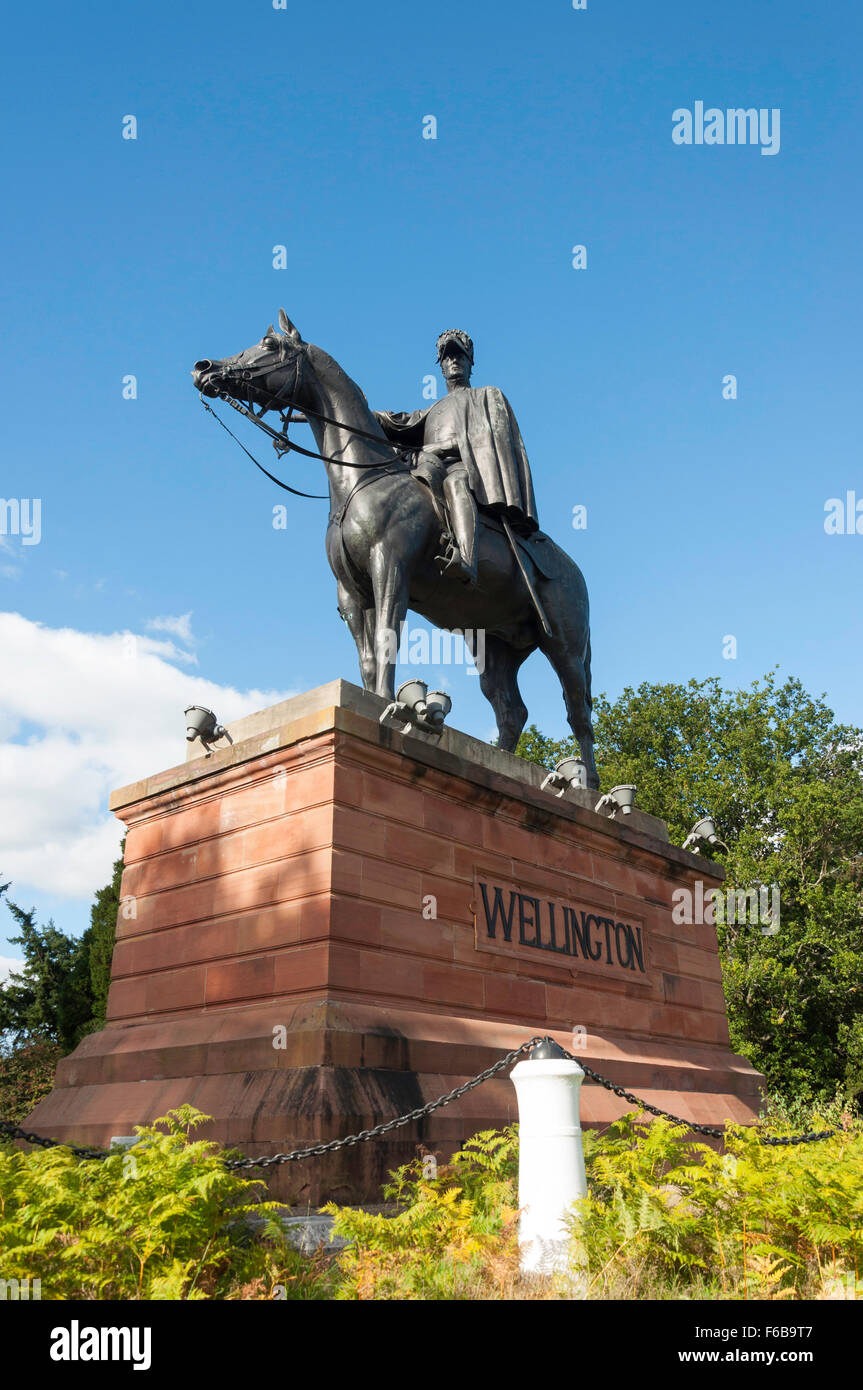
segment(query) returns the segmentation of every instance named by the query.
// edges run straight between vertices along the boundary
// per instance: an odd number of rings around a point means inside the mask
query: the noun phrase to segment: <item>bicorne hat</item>
[[[467,355],[472,366],[474,362],[474,345],[469,335],[462,330],[446,330],[437,338],[437,361],[441,362],[444,349],[448,343],[455,342]]]

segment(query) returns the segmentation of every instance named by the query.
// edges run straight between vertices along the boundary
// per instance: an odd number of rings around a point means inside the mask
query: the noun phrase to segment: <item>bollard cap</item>
[[[568,1060],[565,1051],[550,1037],[546,1037],[542,1042],[532,1049],[529,1055],[529,1060],[534,1061],[542,1061],[563,1058]]]

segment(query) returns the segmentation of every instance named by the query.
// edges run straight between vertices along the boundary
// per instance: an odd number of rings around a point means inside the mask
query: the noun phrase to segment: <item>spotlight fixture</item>
[[[548,773],[541,785],[541,790],[550,789],[559,799],[564,796],[569,787],[578,787],[587,788],[587,771],[586,766],[580,758],[570,757],[559,762],[553,771]]]
[[[693,827],[683,844],[682,849],[689,849],[692,845],[691,853],[700,854],[699,842],[721,845],[723,849],[728,850],[727,846],[718,838],[715,825],[712,817],[708,815],[700,819]]]
[[[224,737],[233,745],[233,740],[225,727],[218,723],[216,716],[211,710],[200,706],[190,706],[185,709],[187,742],[193,743],[198,738],[204,748],[206,757],[212,756],[212,745]]]
[[[428,691],[427,684],[419,679],[410,679],[402,684],[397,691],[395,700],[389,704],[380,717],[381,725],[391,718],[404,724],[403,734],[409,733],[414,724],[419,730],[438,738],[443,730],[445,719],[452,707],[452,701],[449,695],[441,691]]]
[[[609,817],[613,819],[619,810],[624,816],[630,814],[632,810],[637,788],[630,784],[623,784],[613,788],[599,799],[594,809],[598,812],[605,807],[612,806]]]

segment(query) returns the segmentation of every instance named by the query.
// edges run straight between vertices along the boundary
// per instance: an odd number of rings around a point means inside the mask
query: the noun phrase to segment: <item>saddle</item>
[[[441,543],[445,544],[452,539],[452,527],[443,487],[444,469],[439,467],[426,467],[421,463],[412,473],[413,480],[429,489],[437,517],[441,525]],[[538,571],[544,578],[551,579],[557,577],[554,550],[547,544],[550,538],[540,530],[527,535],[521,535],[513,532],[514,538],[522,551],[533,563]],[[481,525],[505,538],[505,533],[499,517],[494,511],[477,504],[478,518]]]

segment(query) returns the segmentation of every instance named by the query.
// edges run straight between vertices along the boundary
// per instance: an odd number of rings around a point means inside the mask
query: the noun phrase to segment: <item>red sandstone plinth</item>
[[[672,923],[673,889],[720,881],[715,866],[668,844],[663,824],[638,812],[617,822],[593,813],[594,794],[575,791],[564,801],[539,790],[542,770],[450,729],[439,743],[378,725],[383,702],[340,680],[230,726],[235,745],[116,792],[110,805],[129,828],[106,1029],[87,1038],[58,1068],[55,1089],[27,1119],[28,1129],[96,1146],[187,1101],[214,1118],[204,1133],[258,1156],[339,1137],[409,1111],[462,1083],[534,1033],[551,1033],[569,1049],[576,1029],[589,1065],[655,1104],[700,1123],[750,1122],[758,1111],[760,1076],[730,1050],[714,927]],[[421,1122],[339,1154],[270,1170],[271,1191],[286,1200],[374,1199],[388,1170],[415,1155],[418,1143],[447,1154],[475,1131],[516,1120],[515,1089],[501,1076]],[[599,1087],[583,1086],[583,1122],[603,1125],[630,1107]]]

